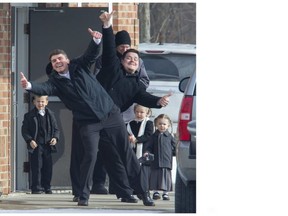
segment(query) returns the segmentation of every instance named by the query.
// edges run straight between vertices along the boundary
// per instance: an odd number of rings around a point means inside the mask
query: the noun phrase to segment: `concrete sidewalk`
[[[115,195],[101,195],[91,194],[89,202],[89,206],[77,206],[77,202],[72,202],[73,195],[70,193],[60,193],[56,191],[53,191],[53,194],[33,194],[22,192],[18,192],[12,193],[8,195],[2,195],[0,198],[0,214],[4,212],[10,212],[8,213],[19,212],[23,213],[28,212],[34,212],[55,213],[59,212],[63,213],[67,212],[67,213],[100,212],[125,213],[174,213],[174,192],[169,192],[170,199],[169,201],[157,200],[155,202],[155,207],[144,206],[141,200],[138,201],[138,203],[124,203],[117,199]]]

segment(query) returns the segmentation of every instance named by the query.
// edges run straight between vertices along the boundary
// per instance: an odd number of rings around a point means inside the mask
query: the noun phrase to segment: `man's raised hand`
[[[162,97],[158,102],[162,107],[164,107],[168,105],[170,100],[169,98],[172,94],[173,93],[168,93],[168,94]]]
[[[91,35],[93,37],[96,39],[101,39],[102,37],[102,33],[98,32],[99,31],[94,31],[90,28],[88,28],[88,31]]]
[[[21,86],[25,89],[27,87],[28,83],[28,81],[25,76],[22,72],[20,72],[21,80],[20,78]]]
[[[116,11],[111,11],[113,12],[109,13],[105,11],[99,16],[100,19],[103,23],[104,27],[108,28],[109,27],[112,25],[111,21],[113,17],[113,15],[115,12]]]

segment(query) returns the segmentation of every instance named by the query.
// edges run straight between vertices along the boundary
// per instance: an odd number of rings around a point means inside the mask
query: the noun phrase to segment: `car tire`
[[[175,192],[175,213],[196,213],[196,181],[189,182],[187,185],[185,185],[180,176],[177,169],[176,175]]]

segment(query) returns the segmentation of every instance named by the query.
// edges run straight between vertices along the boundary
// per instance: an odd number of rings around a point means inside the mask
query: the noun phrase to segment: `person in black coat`
[[[118,31],[115,35],[115,42],[118,59],[119,57],[120,61],[122,57],[124,52],[129,49],[131,49],[131,40],[130,36],[128,32],[124,30],[120,30],[122,31]],[[140,57],[139,61],[139,65],[138,69],[137,69],[140,80],[146,87],[146,88],[149,86],[150,80],[146,71],[146,69],[143,61]],[[102,56],[98,57],[95,64],[95,74],[97,75],[102,67]],[[129,121],[133,119],[134,115],[133,109],[132,108],[132,113],[130,117]],[[126,123],[125,119],[124,120]]]
[[[51,188],[52,170],[53,163],[52,162],[52,157],[51,153],[57,151],[55,146],[59,139],[60,132],[58,128],[57,122],[53,111],[46,107],[48,104],[48,96],[39,96],[35,95],[33,98],[33,102],[35,107],[30,111],[24,115],[23,123],[21,129],[22,135],[24,139],[27,144],[27,148],[29,153],[30,163],[32,175],[32,181],[31,188],[32,194],[39,194],[43,192],[43,189],[46,194],[52,194]]]
[[[154,190],[153,199],[160,199],[160,195],[158,190],[162,190],[163,192],[162,196],[163,200],[169,200],[168,191],[172,191],[172,178],[171,174],[173,158],[173,155],[175,155],[175,146],[176,144],[175,139],[169,131],[168,129],[170,128],[172,124],[171,120],[166,114],[161,114],[154,119],[154,124],[157,129],[149,139],[147,142],[146,148],[144,156],[150,153],[154,154],[154,159],[151,164],[151,172],[149,184],[150,186],[150,190]]]
[[[59,97],[68,109],[72,111],[74,122],[76,122],[80,133],[81,141],[77,144],[77,148],[73,148],[71,155],[76,157],[71,159],[76,167],[74,169],[80,179],[78,187],[74,194],[79,206],[88,206],[88,202],[90,195],[90,191],[92,184],[92,177],[95,164],[97,157],[99,133],[101,135],[103,144],[109,148],[118,149],[109,154],[109,162],[114,168],[110,173],[122,173],[121,178],[117,179],[123,187],[121,198],[130,200],[132,196],[133,190],[129,185],[128,174],[127,176],[125,163],[131,163],[132,173],[137,173],[139,164],[129,157],[127,161],[123,161],[119,154],[126,151],[119,143],[124,143],[128,142],[126,128],[119,109],[106,91],[96,79],[94,74],[90,70],[92,64],[94,64],[100,50],[99,39],[103,35],[99,32],[88,29],[93,38],[90,43],[87,49],[83,55],[70,61],[65,51],[57,49],[52,51],[49,57],[50,62],[53,69],[49,77],[48,81],[41,83],[29,82],[21,71],[21,84],[23,88],[31,92],[41,94],[54,95]],[[138,192],[144,195],[144,191],[139,187]],[[137,203],[137,200],[132,201]]]
[[[147,158],[142,157],[144,152],[145,154],[146,144],[149,139],[149,138],[153,133],[154,129],[153,125],[153,121],[150,120],[149,117],[152,113],[151,109],[140,105],[139,104],[135,104],[134,109],[135,116],[133,121],[132,119],[127,125],[128,137],[128,139],[133,150],[136,155],[136,156],[141,164],[141,171],[143,174],[141,180],[140,178],[141,184],[145,185],[146,188],[149,188],[150,169],[150,165],[151,161]]]
[[[91,193],[100,194],[107,194],[108,192],[104,185],[106,181],[106,171],[103,162],[102,156],[99,151],[97,158],[96,164],[94,169],[93,178],[93,184],[92,188]],[[121,60],[123,53],[127,50],[131,48],[131,39],[129,33],[124,30],[120,30],[115,35],[115,42],[117,54],[118,58]],[[149,78],[146,71],[143,60],[140,58],[139,66],[137,70],[137,76],[139,76],[139,80],[144,84],[146,88],[149,86],[150,79]],[[134,119],[134,103],[125,111],[121,113],[124,121],[126,124],[130,121]],[[102,56],[99,56],[96,61],[94,71],[97,75],[102,67]],[[109,194],[115,194],[115,190],[113,189],[113,185],[110,181],[109,186]]]
[[[140,80],[138,75],[139,61],[139,52],[135,49],[129,49],[125,51],[120,59],[118,58],[117,53],[115,47],[115,38],[110,20],[110,16],[112,16],[114,12],[110,13],[112,14],[105,13],[101,15],[106,16],[105,20],[102,20],[104,24],[102,31],[103,33],[103,43],[102,64],[102,68],[97,75],[97,79],[108,93],[111,97],[116,105],[120,108],[121,112],[126,110],[134,103],[135,103],[151,108],[160,108],[168,105],[169,101],[170,94],[166,95],[162,97],[158,97],[151,94],[146,91],[146,86]]]
[[[106,12],[99,16],[103,23],[103,30],[102,28],[103,39],[102,68],[97,75],[97,79],[112,98],[115,104],[119,107],[122,113],[134,103],[136,103],[151,108],[160,108],[169,104],[169,94],[162,97],[155,96],[148,93],[144,84],[139,81],[139,76],[137,76],[137,70],[139,66],[139,55],[138,51],[134,49],[130,49],[123,53],[121,60],[118,58],[115,47],[115,40],[112,28],[111,21],[114,11],[110,15]],[[128,142],[118,142],[118,146],[122,146],[120,150],[117,146],[114,148],[109,148],[112,146],[104,145],[105,137],[100,136],[99,145],[100,152],[102,153],[104,160],[104,164],[108,172],[110,179],[113,183],[117,197],[122,197],[121,192],[122,194],[123,189],[120,181],[116,181],[125,173],[118,173],[112,172],[114,165],[109,162],[109,155],[113,152],[118,151],[122,160],[126,166],[126,172],[128,176],[130,185],[135,190],[135,194],[139,194],[139,188],[146,192],[142,197],[144,205],[154,205],[154,201],[150,198],[149,189],[140,181],[141,175],[140,164],[135,168],[137,161],[136,155],[132,152]],[[127,200],[122,198],[123,201]]]

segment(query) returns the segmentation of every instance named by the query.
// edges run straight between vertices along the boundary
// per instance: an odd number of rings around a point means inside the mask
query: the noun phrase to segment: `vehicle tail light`
[[[191,136],[187,129],[187,125],[190,120],[191,122],[192,117],[192,113],[193,97],[191,96],[184,96],[182,101],[181,106],[179,113],[178,130],[179,136],[179,140],[184,141],[190,141],[191,137],[189,136]]]

